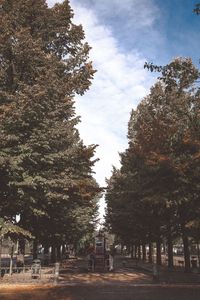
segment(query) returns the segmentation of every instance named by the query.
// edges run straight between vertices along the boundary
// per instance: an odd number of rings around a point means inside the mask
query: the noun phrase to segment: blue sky
[[[161,64],[167,64],[172,59],[179,56],[192,57],[193,61],[197,66],[200,56],[199,43],[200,17],[192,13],[196,0],[191,0],[70,0],[71,6],[74,11],[74,23],[83,25],[87,40],[92,48],[90,57],[97,72],[90,90],[82,97],[76,97],[76,110],[82,121],[79,125],[80,134],[86,144],[99,144],[96,154],[100,159],[95,168],[95,176],[100,185],[105,186],[105,178],[110,176],[113,165],[120,166],[118,153],[124,151],[127,146],[127,126],[131,109],[136,107],[143,97],[148,94],[150,88],[156,80],[156,74],[150,73],[142,68],[145,61]],[[103,216],[104,202],[102,198],[100,212]],[[56,0],[48,0],[48,5],[53,5]]]
[[[198,1],[196,0],[143,0],[103,0],[99,1],[93,0],[77,0],[73,3],[79,3],[81,6],[94,11],[101,23],[110,28],[113,34],[118,41],[123,51],[129,51],[134,48],[143,53],[149,59],[158,59],[162,62],[167,62],[174,56],[180,55],[189,56],[193,56],[196,62],[198,62],[198,56],[194,49],[198,47],[199,31],[199,17],[193,14],[192,10]]]

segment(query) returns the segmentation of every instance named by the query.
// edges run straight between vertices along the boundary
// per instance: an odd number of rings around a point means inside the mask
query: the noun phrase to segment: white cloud
[[[81,117],[82,121],[79,126],[81,136],[87,144],[94,143],[98,143],[97,155],[100,159],[95,168],[97,181],[103,186],[105,186],[105,177],[109,177],[111,174],[112,165],[120,166],[118,153],[124,150],[127,146],[127,141],[126,137],[127,131],[127,125],[129,118],[131,109],[144,97],[153,81],[152,75],[146,72],[143,67],[145,59],[135,50],[128,53],[121,52],[118,42],[113,35],[110,29],[101,23],[94,11],[79,5],[76,1],[72,1],[72,6],[75,12],[75,23],[82,24],[86,34],[86,39],[92,47],[90,56],[97,71],[95,78],[89,92],[86,93],[84,97],[77,98],[76,106],[77,112]],[[100,216],[103,216],[105,205],[103,199],[100,203]]]
[[[86,7],[95,11],[99,15],[97,16],[108,18],[112,21],[113,19],[117,18],[118,22],[121,19],[126,26],[130,26],[136,28],[144,26],[150,26],[154,23],[157,18],[158,14],[158,7],[155,5],[153,0],[108,0],[100,0],[102,1],[90,0],[81,1],[79,0],[75,0],[70,3],[81,3],[81,7]]]
[[[152,82],[151,75],[146,72],[143,67],[145,59],[135,50],[129,53],[125,53],[121,52],[118,42],[112,34],[111,30],[101,23],[94,11],[77,4],[77,1],[71,1],[75,14],[74,22],[82,24],[86,34],[86,39],[92,47],[90,56],[97,71],[95,78],[89,92],[86,93],[84,97],[77,98],[77,113],[81,115],[82,121],[79,127],[81,135],[86,143],[96,143],[100,145],[97,154],[101,160],[97,167],[98,171],[97,178],[100,183],[105,185],[104,178],[110,176],[111,164],[119,165],[119,160],[118,151],[122,151],[127,144],[126,138],[127,126],[131,109],[136,106],[141,99],[147,92],[147,90]]]
[[[84,7],[82,3],[76,0],[72,0],[71,5],[75,13],[74,22],[78,24],[82,24],[86,35],[86,39],[92,47],[90,56],[97,71],[92,85],[89,91],[82,97],[76,97],[76,104],[77,114],[81,116],[82,121],[79,125],[80,134],[86,144],[92,144],[94,143],[99,145],[96,155],[100,160],[96,165],[95,170],[96,174],[95,176],[100,185],[105,186],[105,177],[109,177],[111,173],[112,165],[119,166],[119,157],[118,153],[124,150],[127,146],[127,141],[126,137],[127,131],[127,125],[131,110],[146,94],[153,81],[153,76],[143,69],[145,59],[142,54],[135,49],[130,52],[122,52],[119,42],[113,35],[111,29],[101,22],[94,10]],[[116,0],[108,1],[105,0],[101,1],[96,1],[96,7],[100,5],[108,10],[112,8],[112,4],[120,10],[124,4],[124,10],[128,10],[128,6],[139,5],[139,10],[142,9],[140,3],[147,3],[147,0],[137,1],[126,0],[125,2]],[[146,16],[144,20],[140,20],[144,25],[152,22],[151,16],[147,21],[148,13],[144,12]],[[103,215],[104,202],[102,200],[100,214]]]

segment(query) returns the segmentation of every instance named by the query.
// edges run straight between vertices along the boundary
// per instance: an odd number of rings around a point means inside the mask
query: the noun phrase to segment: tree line
[[[132,110],[130,120],[128,124],[128,147],[121,155],[121,169],[113,168],[112,175],[107,181],[108,187],[106,195],[107,208],[106,221],[108,228],[115,233],[123,244],[135,248],[135,255],[140,258],[146,259],[146,249],[148,244],[149,254],[148,259],[152,263],[152,243],[156,244],[156,264],[161,265],[161,253],[162,245],[167,245],[168,261],[168,266],[173,268],[173,243],[178,239],[182,239],[184,249],[185,269],[190,270],[190,251],[189,242],[192,238],[198,245],[200,237],[200,186],[199,182],[200,162],[200,90],[198,85],[200,74],[198,70],[192,63],[191,59],[185,58],[177,58],[160,70],[160,76],[156,83],[150,90],[150,94],[143,99],[136,109]],[[152,65],[145,65],[151,69]]]
[[[82,26],[73,24],[73,13],[68,0],[49,9],[45,0],[34,1],[30,0],[0,0],[0,187],[0,219],[16,225],[16,215],[20,216],[20,220],[17,225],[31,233],[34,237],[34,256],[36,256],[37,243],[42,243],[46,250],[51,246],[53,256],[57,246],[58,250],[62,244],[71,243],[75,244],[91,235],[93,230],[97,214],[97,202],[100,190],[98,185],[94,178],[92,169],[96,161],[94,157],[96,145],[85,146],[76,127],[80,121],[75,112],[74,101],[76,94],[83,95],[89,88],[95,72],[89,59],[90,46],[86,43]],[[24,240],[21,238],[21,252],[24,247]]]

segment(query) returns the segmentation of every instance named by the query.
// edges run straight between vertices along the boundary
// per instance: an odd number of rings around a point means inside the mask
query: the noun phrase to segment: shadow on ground
[[[146,285],[136,286],[110,286],[106,285],[102,286],[97,285],[89,286],[84,286],[73,286],[57,287],[35,288],[27,287],[22,289],[16,289],[1,291],[0,296],[0,300],[134,300],[179,300],[200,300],[200,286],[156,286],[152,285],[144,286]]]

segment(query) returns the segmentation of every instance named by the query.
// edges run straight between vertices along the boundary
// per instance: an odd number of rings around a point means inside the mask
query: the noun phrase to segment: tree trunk
[[[65,257],[66,251],[66,245],[64,244],[62,244],[62,257]]]
[[[33,259],[37,259],[37,251],[38,241],[36,237],[33,241]]]
[[[190,257],[189,244],[188,237],[185,231],[185,227],[183,224],[182,229],[182,237],[184,249],[184,253],[185,267],[185,272],[189,272],[190,270]]]
[[[149,255],[148,259],[149,263],[152,263],[153,262],[152,255],[152,244],[150,240],[149,245]]]
[[[44,245],[44,254],[47,254],[45,255],[49,254],[49,247],[46,243],[46,245]]]
[[[12,275],[13,273],[13,258],[14,250],[14,246],[13,244],[11,248],[10,259],[10,264],[9,271],[9,275]]]
[[[57,261],[60,261],[61,259],[61,249],[60,245],[56,247],[57,252],[56,250],[57,254]]]
[[[198,263],[198,267],[200,267],[200,254],[199,241],[197,241],[197,249]]]
[[[123,254],[123,250],[124,246],[125,245],[121,244],[121,249],[120,252],[122,256]]]
[[[131,250],[130,248],[131,253],[131,257],[133,260],[133,254],[134,248],[133,247],[135,246],[131,245]]]
[[[161,251],[161,242],[160,237],[156,242],[156,263],[157,265],[161,265],[162,264]]]
[[[25,255],[25,241],[22,237],[19,241],[19,250],[20,254]]]
[[[44,246],[44,264],[46,267],[49,263],[49,246],[47,242]]]
[[[52,245],[51,250],[51,262],[54,263],[56,262],[56,253],[55,249],[56,251],[55,245]]]
[[[2,247],[3,239],[0,235],[0,275],[1,277],[2,265]]]
[[[169,269],[173,268],[174,264],[173,263],[173,246],[171,234],[171,229],[169,229],[167,241],[168,257],[168,267]]]
[[[134,247],[134,259],[137,259],[137,249],[136,245],[132,246]]]
[[[138,255],[138,259],[141,260],[141,246],[142,245],[138,244],[137,249]]]
[[[142,257],[143,261],[146,261],[146,246],[143,242],[142,247]]]

